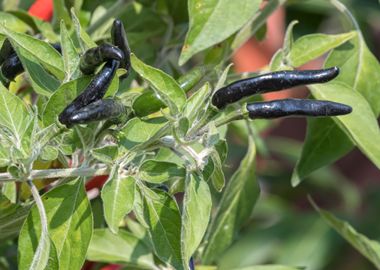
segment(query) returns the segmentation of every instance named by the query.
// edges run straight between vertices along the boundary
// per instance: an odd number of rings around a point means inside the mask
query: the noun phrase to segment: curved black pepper
[[[97,74],[82,93],[70,104],[65,108],[59,116],[59,121],[63,124],[70,125],[70,117],[84,107],[98,100],[102,99],[106,92],[112,80],[115,75],[120,63],[116,60],[111,60],[105,64],[101,71]]]
[[[328,101],[313,100],[293,99],[284,99],[282,100],[276,100],[264,102],[258,102],[250,104],[247,104],[247,109],[249,113],[249,117],[252,119],[268,119],[284,117],[289,116],[311,116],[315,117],[322,116],[335,116],[348,114],[352,112],[352,108],[349,106],[344,104]]]
[[[70,115],[66,121],[67,121],[69,125],[86,123],[94,121],[99,121],[107,119],[117,118],[125,112],[125,108],[122,103],[113,99],[102,99],[94,102],[82,108]]]
[[[120,49],[124,54],[124,58],[121,60],[120,64],[120,68],[125,68],[128,72],[120,77],[120,79],[124,79],[128,77],[130,72],[131,64],[130,56],[131,52],[128,41],[126,35],[125,29],[123,24],[119,19],[115,19],[111,30],[111,35],[112,43]]]
[[[255,77],[237,81],[224,87],[215,92],[212,99],[212,104],[220,109],[224,107],[228,104],[233,103],[241,99],[252,95],[281,90],[296,86],[307,84],[322,83],[327,82],[338,76],[340,68],[334,67],[333,68],[318,70],[290,71],[282,71],[270,73]]]
[[[124,59],[124,53],[118,48],[110,44],[102,44],[97,47],[87,50],[82,56],[80,60],[80,70],[85,74],[93,74],[98,66],[102,65],[101,64],[110,60],[116,60],[120,62]]]

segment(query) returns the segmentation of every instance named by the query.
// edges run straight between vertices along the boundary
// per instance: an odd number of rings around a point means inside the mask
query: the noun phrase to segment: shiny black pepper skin
[[[93,74],[98,66],[105,62],[112,60],[116,60],[120,62],[124,57],[124,53],[118,48],[110,44],[102,44],[97,47],[89,49],[83,55],[80,60],[80,69],[83,74]]]
[[[116,118],[122,115],[125,111],[124,105],[120,102],[113,99],[100,99],[80,109],[73,114],[69,116],[67,120],[66,120],[68,125],[80,124],[103,120],[108,119]]]
[[[282,100],[276,100],[264,102],[258,102],[247,105],[247,109],[249,113],[249,117],[252,119],[268,119],[284,117],[291,116],[307,116],[318,117],[335,116],[348,114],[352,112],[352,107],[339,103],[328,101],[313,100],[293,99],[284,99]]]
[[[103,98],[119,66],[119,61],[113,60],[106,63],[102,69],[93,79],[82,93],[70,104],[65,108],[59,116],[59,120],[62,124],[69,125],[71,124],[70,120],[79,110],[92,103]]]
[[[320,83],[328,82],[338,76],[340,70],[336,67],[319,70],[289,71],[283,71],[275,72],[237,81],[226,86],[220,89],[213,95],[212,102],[213,105],[220,109],[224,108],[227,105],[235,102],[241,99],[252,95],[265,93],[273,91],[277,91],[300,85]]]
[[[126,75],[121,76],[120,79],[124,79],[128,77],[130,72],[131,64],[130,56],[131,52],[128,41],[126,35],[125,29],[122,22],[117,19],[113,21],[113,25],[111,31],[111,37],[113,44],[119,48],[124,54],[124,56],[120,63],[120,68],[124,68],[128,71]]]

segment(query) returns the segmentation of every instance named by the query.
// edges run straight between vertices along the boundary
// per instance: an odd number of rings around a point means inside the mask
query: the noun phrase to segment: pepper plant
[[[276,122],[250,120],[246,102],[260,101],[261,97],[247,97],[219,110],[211,103],[215,92],[232,82],[259,74],[239,74],[233,71],[231,56],[251,37],[263,38],[266,20],[279,6],[287,4],[285,0],[219,0],[146,0],[84,1],[54,1],[54,17],[51,23],[43,22],[20,9],[0,12],[0,39],[2,47],[9,41],[24,72],[9,84],[3,75],[0,87],[0,188],[0,265],[6,269],[81,269],[87,260],[101,264],[114,263],[133,269],[241,269],[291,270],[304,268],[296,261],[281,265],[276,261],[263,265],[241,261],[232,266],[225,264],[223,256],[244,232],[245,225],[255,219],[255,204],[266,198],[260,196],[260,188],[255,171],[257,150],[265,153],[265,142],[259,135]],[[352,106],[353,112],[349,115],[309,119],[306,139],[289,183],[289,189],[298,185],[314,171],[334,162],[356,147],[376,166],[380,169],[380,136],[377,118],[380,112],[380,65],[367,46],[359,26],[347,7],[337,0],[324,1],[336,15],[343,18],[342,31],[334,34],[312,33],[295,39],[292,32],[298,23],[292,21],[287,29],[283,47],[274,55],[270,64],[263,73],[296,69],[326,54],[324,67],[339,67],[340,75],[330,82],[309,86],[313,99],[334,101]],[[85,75],[80,69],[81,58],[88,50],[111,40],[111,28],[115,19],[119,19],[124,25],[132,52],[130,69],[119,68],[106,90],[105,97],[107,101],[97,108],[103,118],[109,112],[115,117],[105,120],[65,126],[59,120],[59,115],[89,84],[99,73]],[[355,231],[353,227],[321,208],[310,197],[310,202],[323,219],[380,270],[380,244]],[[238,137],[246,147],[246,153],[233,173],[226,173],[226,161],[231,141],[227,130],[238,131]],[[104,185],[93,186],[100,176],[105,180]],[[124,108],[113,115],[115,104]],[[51,45],[60,44],[61,54]],[[340,109],[349,114],[348,106]]]

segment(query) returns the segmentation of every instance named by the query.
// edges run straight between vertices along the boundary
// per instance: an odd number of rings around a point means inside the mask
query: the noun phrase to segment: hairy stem
[[[89,167],[81,168],[59,169],[35,170],[31,170],[28,180],[16,178],[9,173],[0,173],[0,182],[8,182],[17,181],[21,182],[30,181],[34,179],[50,179],[55,178],[78,177],[87,177],[104,175],[108,175],[110,170],[108,167],[103,166],[101,167]]]

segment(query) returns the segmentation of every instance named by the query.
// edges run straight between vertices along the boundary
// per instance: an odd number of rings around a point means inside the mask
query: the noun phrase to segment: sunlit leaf
[[[172,114],[175,115],[179,111],[181,111],[186,101],[186,97],[185,93],[176,81],[172,77],[160,70],[152,67],[145,64],[134,55],[131,55],[131,60],[133,68],[140,76],[149,82],[152,87],[155,91],[157,95],[169,108]]]
[[[255,159],[256,153],[253,139],[249,136],[249,144],[246,156],[242,161],[239,168],[234,174],[225,189],[215,217],[210,226],[206,237],[207,243],[203,255],[203,262],[207,264],[211,263],[227,249],[234,240],[239,230],[244,223],[250,216],[259,194],[259,189],[255,173]]]
[[[87,256],[88,260],[97,262],[114,263],[121,263],[129,267],[138,267],[150,269],[155,267],[153,255],[147,246],[139,239],[135,235],[123,230],[119,230],[118,234],[114,234],[106,229],[95,229],[92,237]]]
[[[182,219],[182,232],[181,236],[182,250],[185,261],[189,261],[193,254],[197,249],[205,233],[209,222],[212,204],[211,194],[207,183],[199,175],[193,174],[187,174],[185,193],[183,204]]]
[[[120,176],[117,172],[114,172],[104,185],[101,195],[103,203],[104,213],[105,219],[110,229],[114,234],[118,232],[120,223],[125,216],[132,210],[134,202],[135,186],[135,180],[132,176],[124,177]]]
[[[195,54],[220,42],[226,39],[237,31],[249,21],[258,10],[261,1],[255,0],[236,0],[232,1],[228,0],[189,0],[188,5],[190,21],[189,30],[181,54],[179,62],[180,66],[185,63]]]
[[[84,188],[83,181],[78,179],[67,184],[55,188],[44,194],[42,198],[47,213],[49,235],[56,249],[57,255],[59,259],[59,269],[80,269],[84,262],[90,240],[92,233],[92,214],[90,205]],[[36,206],[33,207],[21,231],[19,241],[20,250],[23,254],[21,257],[23,261],[35,253],[41,229],[41,224]]]

